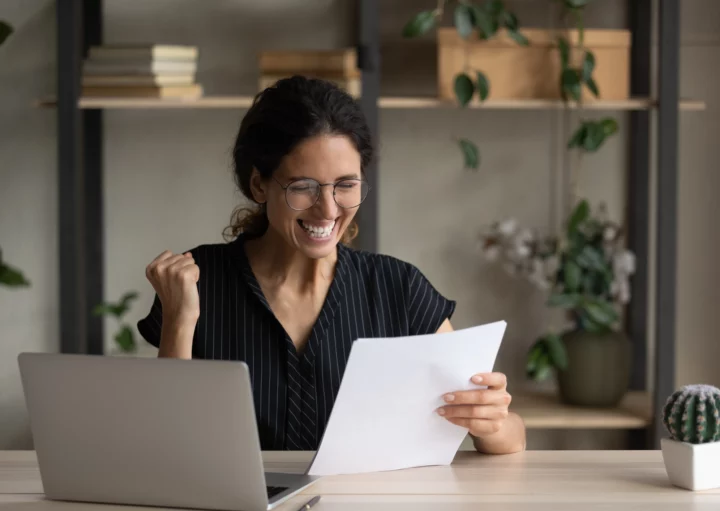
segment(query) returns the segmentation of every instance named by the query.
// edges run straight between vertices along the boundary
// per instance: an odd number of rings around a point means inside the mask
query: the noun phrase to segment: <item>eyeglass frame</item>
[[[301,178],[290,182],[286,185],[284,185],[273,175],[272,177],[276,182],[284,191],[287,206],[296,211],[305,211],[315,206],[320,198],[321,194],[319,192],[313,204],[303,209],[297,209],[292,207],[289,202],[287,189],[293,184],[300,181],[314,181],[320,189],[326,186],[333,186],[333,200],[337,206],[343,209],[354,209],[359,207],[367,197],[367,194],[358,205],[350,207],[341,206],[337,201],[335,195],[336,185],[344,181],[357,181],[364,182],[367,187],[367,192],[369,194],[371,187],[368,181],[364,177],[356,178],[348,178],[342,179],[334,183],[322,183],[312,178]]]

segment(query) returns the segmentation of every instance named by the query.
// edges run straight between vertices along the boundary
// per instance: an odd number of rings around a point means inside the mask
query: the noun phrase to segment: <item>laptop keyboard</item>
[[[266,486],[267,494],[269,499],[288,489],[288,487],[268,486]]]

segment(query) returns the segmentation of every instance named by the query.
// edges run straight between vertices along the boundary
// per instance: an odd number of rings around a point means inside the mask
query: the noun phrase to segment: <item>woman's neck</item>
[[[272,288],[287,286],[293,291],[300,292],[312,291],[319,282],[328,282],[332,280],[337,259],[337,250],[332,251],[329,256],[319,259],[309,258],[293,247],[289,245],[279,235],[269,228],[261,237],[249,240],[245,244],[247,257],[256,276]]]

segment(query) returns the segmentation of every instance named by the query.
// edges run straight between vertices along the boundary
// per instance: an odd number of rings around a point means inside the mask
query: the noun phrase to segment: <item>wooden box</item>
[[[517,44],[502,30],[489,41],[479,40],[475,32],[466,40],[461,38],[454,27],[438,29],[438,91],[440,99],[455,99],[454,88],[455,75],[469,68],[471,78],[476,70],[484,72],[490,83],[489,99],[561,99],[560,83],[561,63],[556,39],[561,35],[567,38],[572,46],[571,63],[572,67],[581,67],[582,52],[576,48],[578,41],[578,31],[535,29],[520,29],[530,42],[529,46],[524,47]],[[595,54],[596,64],[593,76],[600,92],[600,99],[611,100],[629,99],[630,45],[630,32],[625,30],[586,30],[584,35],[586,48]],[[583,100],[591,101],[596,98],[583,85]]]

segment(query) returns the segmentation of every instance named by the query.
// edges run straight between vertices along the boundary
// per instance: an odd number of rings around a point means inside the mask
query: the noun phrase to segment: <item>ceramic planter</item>
[[[670,482],[678,487],[694,491],[720,488],[720,442],[697,444],[682,442],[669,438],[662,438],[661,442],[662,456]]]

